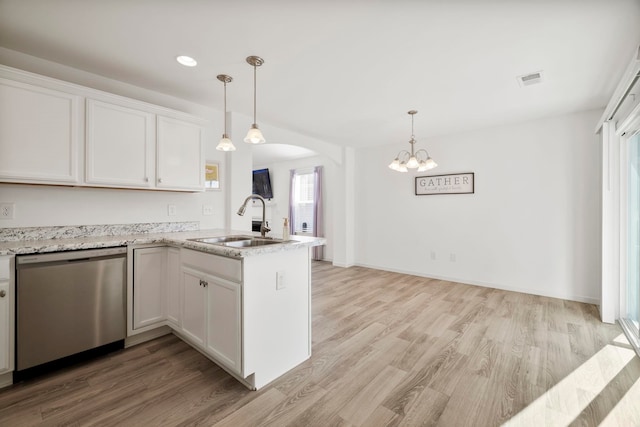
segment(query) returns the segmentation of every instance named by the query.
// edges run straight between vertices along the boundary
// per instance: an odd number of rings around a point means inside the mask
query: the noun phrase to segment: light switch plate
[[[202,215],[209,216],[213,215],[213,206],[209,205],[203,205],[202,208]]]
[[[283,271],[278,271],[276,274],[276,290],[280,290],[285,288],[285,281],[284,276],[285,276]]]

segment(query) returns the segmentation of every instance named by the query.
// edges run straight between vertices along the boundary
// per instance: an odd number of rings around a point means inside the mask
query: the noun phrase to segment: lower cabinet
[[[181,333],[193,344],[235,373],[242,374],[241,355],[241,284],[232,282],[183,265],[181,269],[182,273],[183,293],[183,312]]]
[[[13,257],[5,256],[0,256],[0,376],[11,373],[14,368],[14,282],[12,273],[13,269],[12,263]],[[11,379],[7,378],[6,382],[0,379],[0,387],[6,385],[11,384]]]
[[[206,297],[207,304],[206,309],[207,313],[206,344],[206,352],[223,363],[229,368],[238,373],[242,372],[241,357],[241,285],[207,275],[205,279]]]
[[[181,315],[182,311],[181,306],[182,297],[180,277],[180,248],[167,247],[166,270],[166,318],[172,327],[181,327]]]
[[[129,329],[130,336],[152,331],[161,326],[172,328],[175,334],[208,357],[251,388],[261,388],[310,357],[311,353],[310,268],[309,248],[304,247],[236,259],[184,248],[133,248],[132,296],[134,302],[131,306],[134,327]]]
[[[182,327],[181,332],[194,344],[204,348],[205,340],[205,300],[206,290],[203,284],[203,274],[196,270],[182,267],[183,305]]]
[[[133,329],[139,329],[166,320],[165,307],[165,280],[166,276],[165,269],[166,247],[153,247],[153,248],[134,249],[134,278],[133,299],[134,303],[133,312]]]

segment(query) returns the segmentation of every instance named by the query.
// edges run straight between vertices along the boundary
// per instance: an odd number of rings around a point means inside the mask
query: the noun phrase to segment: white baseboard
[[[145,332],[130,336],[125,339],[125,348],[127,348],[149,341],[154,339],[168,334],[172,332],[171,328],[167,326],[160,326],[160,327]]]
[[[476,281],[451,277],[440,276],[405,270],[382,267],[361,263],[356,263],[355,265],[368,268],[385,271],[389,271],[404,274],[453,282],[502,290],[530,294],[579,302],[597,305],[600,305],[600,299],[577,295],[571,295],[567,294],[541,291],[536,289],[526,288],[521,288],[486,282]]]

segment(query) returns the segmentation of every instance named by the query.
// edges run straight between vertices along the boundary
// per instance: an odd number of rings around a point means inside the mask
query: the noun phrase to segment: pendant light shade
[[[262,134],[262,133],[255,123],[254,123],[249,130],[246,137],[245,136],[244,142],[255,144],[260,144],[265,142],[265,140]]]
[[[414,152],[414,145],[416,142],[414,134],[414,116],[418,112],[415,110],[411,110],[407,113],[411,115],[412,125],[412,133],[409,142],[411,145],[411,151],[401,150],[396,157],[388,166],[392,170],[400,172],[408,172],[409,169],[416,169],[420,172],[426,171],[437,167],[437,163],[431,158],[425,148]]]
[[[216,147],[217,150],[222,151],[235,151],[236,149],[231,140],[228,136],[227,132],[226,123],[227,119],[226,115],[227,111],[226,104],[226,85],[233,80],[229,75],[217,75],[217,79],[224,83],[224,115],[223,119],[224,127],[224,132],[221,139],[219,143]]]
[[[253,113],[254,111],[253,123],[246,136],[243,142],[254,144],[266,143],[262,133],[258,127],[256,117],[256,73],[257,67],[261,66],[264,62],[264,60],[257,56],[250,56],[246,58],[247,63],[253,66],[254,70],[254,100],[253,107],[254,105]]]

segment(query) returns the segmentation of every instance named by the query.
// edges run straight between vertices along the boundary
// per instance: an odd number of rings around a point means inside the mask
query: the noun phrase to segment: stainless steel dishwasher
[[[125,286],[126,282],[126,248],[99,249],[16,256],[16,369],[17,373],[63,358],[116,342],[123,342],[126,332]]]

